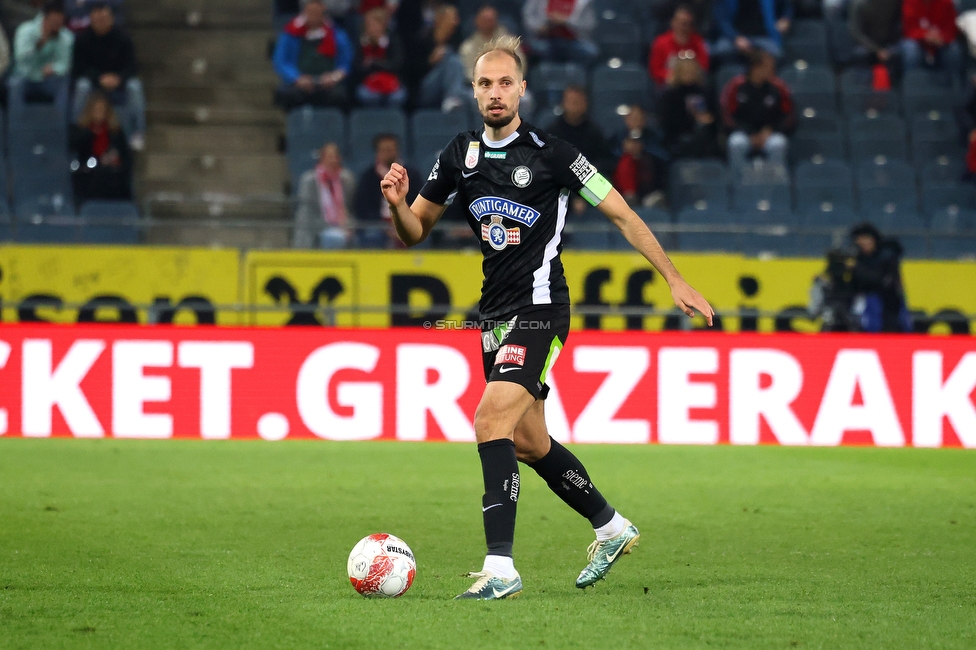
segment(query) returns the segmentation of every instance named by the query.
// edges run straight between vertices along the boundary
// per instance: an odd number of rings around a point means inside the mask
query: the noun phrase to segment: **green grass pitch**
[[[483,553],[480,470],[474,445],[382,443],[20,440],[3,438],[0,442],[0,647],[227,648],[307,647],[531,648],[971,648],[976,647],[976,453],[958,450],[601,446],[576,447],[602,492],[643,531],[640,546],[595,587],[582,593],[573,586],[593,532],[524,467],[514,553],[526,587],[518,601],[454,603],[451,598],[471,584],[459,574],[479,569]],[[379,530],[399,535],[411,545],[420,564],[414,587],[399,600],[365,600],[353,591],[345,575],[346,555],[359,538]]]

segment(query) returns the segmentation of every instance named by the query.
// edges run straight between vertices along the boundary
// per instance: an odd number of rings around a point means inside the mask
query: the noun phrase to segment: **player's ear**
[[[527,84],[526,80],[524,79],[521,81],[519,95],[520,97],[524,97],[524,94],[526,90]]]

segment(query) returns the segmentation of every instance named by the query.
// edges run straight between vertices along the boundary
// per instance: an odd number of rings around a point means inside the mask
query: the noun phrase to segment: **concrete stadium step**
[[[152,245],[220,247],[251,249],[287,249],[290,245],[291,232],[284,230],[270,230],[261,228],[201,227],[189,225],[174,224],[173,226],[153,226],[146,235],[146,243]]]
[[[141,29],[132,31],[138,45],[138,55],[143,76],[151,85],[185,85],[189,86],[219,83],[267,84],[274,88],[276,77],[267,56],[267,44],[272,34],[270,30],[236,30]]]
[[[271,25],[271,3],[267,0],[147,0],[140,2],[129,2],[126,8],[126,17],[132,25],[140,25],[191,26],[201,28],[216,26],[225,27],[242,27]]]
[[[146,154],[141,187],[145,194],[157,191],[176,191],[185,193],[218,192],[236,194],[282,194],[288,177],[285,159],[277,154],[222,155],[214,154],[201,155],[168,153],[155,153],[150,151]]]
[[[163,85],[156,83],[146,88],[147,102],[152,103],[170,104],[187,103],[199,106],[209,106],[266,109],[274,108],[273,91],[266,83],[258,84],[221,84]]]
[[[275,130],[264,127],[245,126],[207,125],[188,126],[180,125],[162,125],[156,124],[147,130],[147,151],[160,154],[171,153],[193,155],[203,155],[217,153],[221,155],[261,154],[273,154],[277,152],[279,133]]]
[[[278,109],[229,108],[178,104],[157,104],[147,105],[147,119],[150,124],[161,124],[184,125],[207,124],[221,126],[256,126],[273,127],[280,133],[284,128],[284,118],[282,112]]]

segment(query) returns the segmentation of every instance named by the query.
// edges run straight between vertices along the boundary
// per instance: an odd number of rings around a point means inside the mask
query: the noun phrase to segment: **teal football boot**
[[[604,579],[611,568],[623,555],[629,554],[638,543],[640,536],[638,529],[628,521],[623,532],[612,539],[601,541],[595,541],[589,546],[587,551],[589,563],[579,575],[576,581],[576,587],[583,589],[592,585],[599,580]]]

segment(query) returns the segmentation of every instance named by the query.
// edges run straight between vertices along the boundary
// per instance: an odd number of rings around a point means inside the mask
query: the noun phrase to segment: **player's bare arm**
[[[392,220],[398,237],[406,246],[415,246],[425,240],[447,207],[434,203],[420,196],[415,199],[412,206],[408,206],[406,199],[409,189],[409,180],[407,170],[398,163],[393,163],[390,170],[380,182],[382,192],[390,207]]]
[[[654,235],[646,225],[629,206],[617,190],[611,189],[604,200],[597,206],[621,232],[630,244],[647,259],[668,283],[675,303],[687,316],[694,316],[695,309],[704,316],[710,327],[713,323],[714,310],[702,296],[684,280],[667,255]]]

